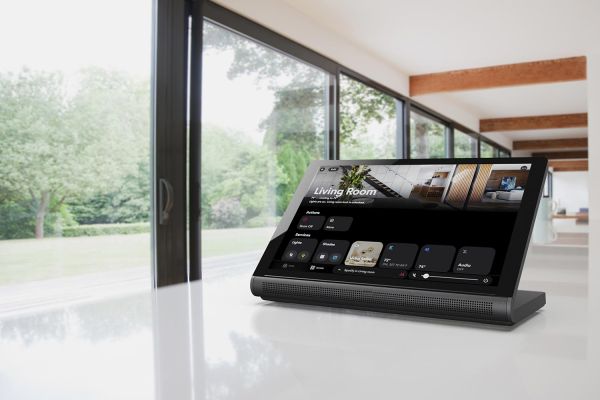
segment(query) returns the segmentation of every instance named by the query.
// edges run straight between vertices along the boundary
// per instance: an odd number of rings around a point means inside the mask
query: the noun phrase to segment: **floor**
[[[309,399],[318,398],[373,399],[397,397],[415,399],[594,399],[600,392],[600,280],[591,278],[586,247],[533,246],[528,255],[521,288],[547,291],[548,306],[527,321],[512,329],[466,323],[365,312],[276,304],[251,296],[248,282],[257,257],[249,254],[235,262],[223,261],[206,268],[204,281],[164,288],[152,293],[116,294],[107,298],[94,298],[0,317],[0,399]]]

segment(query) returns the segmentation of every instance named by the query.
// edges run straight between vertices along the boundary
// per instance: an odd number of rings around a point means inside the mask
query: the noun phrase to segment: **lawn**
[[[150,275],[150,234],[143,234],[94,236],[90,237],[81,237],[9,240],[0,241],[0,285],[19,283],[110,270],[139,267],[147,267]],[[210,230],[204,230],[202,234],[202,252],[204,257],[241,253],[263,250],[275,228],[266,228],[245,228]]]

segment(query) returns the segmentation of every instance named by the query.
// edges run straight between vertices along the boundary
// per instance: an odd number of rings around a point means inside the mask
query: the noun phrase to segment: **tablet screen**
[[[532,163],[483,163],[479,163],[383,164],[331,164],[319,166],[311,172],[310,182],[285,232],[272,242],[273,250],[266,266],[272,275],[300,276],[311,279],[345,281],[403,286],[432,287],[466,291],[490,292],[499,284],[525,193],[530,189]]]

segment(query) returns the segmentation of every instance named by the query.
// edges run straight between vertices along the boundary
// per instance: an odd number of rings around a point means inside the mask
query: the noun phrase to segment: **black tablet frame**
[[[520,157],[518,158],[483,158],[421,159],[351,160],[325,160],[313,161],[306,170],[305,174],[264,253],[253,275],[256,276],[291,278],[309,281],[349,283],[370,286],[416,289],[508,297],[515,295],[526,255],[539,202],[542,195],[545,175],[547,170],[547,159],[540,157]],[[482,286],[414,280],[400,280],[391,278],[371,277],[367,279],[357,276],[334,275],[326,273],[273,269],[269,268],[293,219],[319,168],[332,166],[347,165],[434,165],[437,164],[531,164],[527,184],[516,219],[499,281],[496,286]]]

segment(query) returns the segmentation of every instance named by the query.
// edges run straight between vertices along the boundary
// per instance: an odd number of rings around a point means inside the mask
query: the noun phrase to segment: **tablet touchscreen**
[[[261,262],[263,274],[293,276],[311,279],[429,288],[458,291],[497,293],[506,269],[510,269],[511,282],[506,281],[507,291],[514,290],[526,248],[520,243],[511,246],[513,239],[527,242],[545,172],[532,174],[533,158],[526,163],[507,160],[492,162],[479,159],[471,161],[397,164],[325,162],[311,169],[300,201],[284,233],[274,238]],[[509,262],[520,265],[506,267]]]

